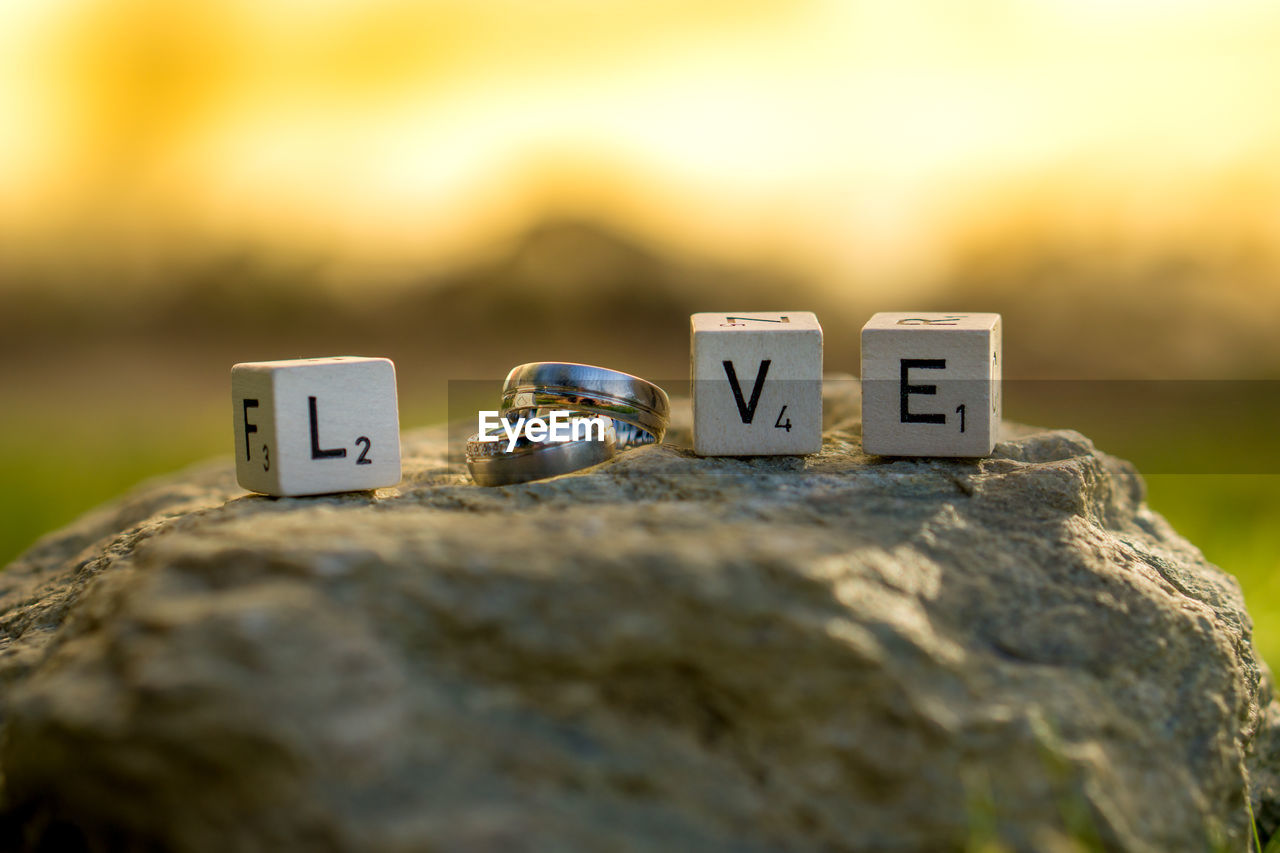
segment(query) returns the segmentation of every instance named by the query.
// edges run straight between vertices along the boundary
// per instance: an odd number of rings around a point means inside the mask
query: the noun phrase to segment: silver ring
[[[501,414],[541,413],[565,409],[592,415],[603,415],[613,419],[618,432],[619,451],[662,441],[670,421],[670,404],[667,394],[658,386],[632,375],[604,368],[573,363],[537,362],[518,366],[509,373],[504,383]]]
[[[603,441],[596,438],[584,438],[568,441],[533,441],[520,434],[514,448],[510,449],[506,436],[499,429],[496,433],[498,441],[482,441],[479,433],[467,440],[465,453],[468,467],[473,480],[480,486],[501,486],[543,479],[573,472],[605,462],[615,455],[617,448],[616,433],[611,425],[605,431]]]

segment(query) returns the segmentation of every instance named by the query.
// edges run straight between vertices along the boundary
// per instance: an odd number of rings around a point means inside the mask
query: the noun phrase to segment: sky
[[[331,258],[338,276],[365,283],[478,252],[540,217],[555,213],[603,217],[674,247],[751,262],[805,265],[833,281],[869,275],[907,283],[943,274],[958,245],[1028,239],[1039,230],[1112,234],[1133,242],[1280,240],[1280,4],[1258,0],[710,0],[271,0],[0,0],[0,248],[12,257],[80,259],[132,267],[236,245]]]

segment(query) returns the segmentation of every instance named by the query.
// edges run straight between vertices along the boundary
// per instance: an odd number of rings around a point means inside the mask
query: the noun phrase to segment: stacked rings
[[[666,393],[651,382],[617,371],[575,363],[537,362],[514,367],[505,380],[499,413],[502,418],[543,418],[556,412],[568,412],[605,429],[587,430],[587,437],[565,441],[535,440],[520,432],[513,445],[494,434],[472,436],[466,447],[467,464],[475,483],[485,486],[507,485],[569,473],[609,460],[618,452],[661,442],[669,425],[670,405]]]
[[[643,379],[621,372],[582,364],[550,362],[536,362],[518,366],[509,373],[504,383],[501,414],[544,414],[554,410],[566,410],[612,418],[618,431],[619,450],[661,442],[669,423],[670,405],[667,394],[659,387]]]

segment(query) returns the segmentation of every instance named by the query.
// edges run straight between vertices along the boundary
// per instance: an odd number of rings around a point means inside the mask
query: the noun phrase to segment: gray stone
[[[957,850],[997,839],[1015,850],[1111,849],[1141,851],[1246,850],[1249,796],[1265,833],[1277,822],[1277,711],[1238,587],[1146,506],[1138,474],[1076,433],[1007,426],[993,459],[886,461],[861,454],[853,382],[831,381],[823,454],[811,458],[697,459],[687,449],[687,410],[664,446],[636,450],[590,472],[518,486],[482,490],[448,467],[443,430],[407,434],[401,487],[325,498],[273,499],[240,493],[228,460],[150,484],[43,541],[0,575],[4,846],[31,849],[316,850]]]

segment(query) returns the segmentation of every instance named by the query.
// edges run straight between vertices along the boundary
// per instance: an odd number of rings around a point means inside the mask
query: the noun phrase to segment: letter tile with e
[[[695,453],[705,456],[798,455],[819,453],[822,439],[822,329],[812,312],[697,313],[691,316],[691,371]]]
[[[1001,416],[1001,316],[994,313],[876,313],[861,330],[862,417],[863,447],[868,454],[890,456],[982,457],[991,454],[998,439]]]
[[[395,368],[389,358],[335,357],[235,364],[231,375],[237,480],[244,489],[276,496],[295,496],[366,490],[397,484],[402,477]]]

